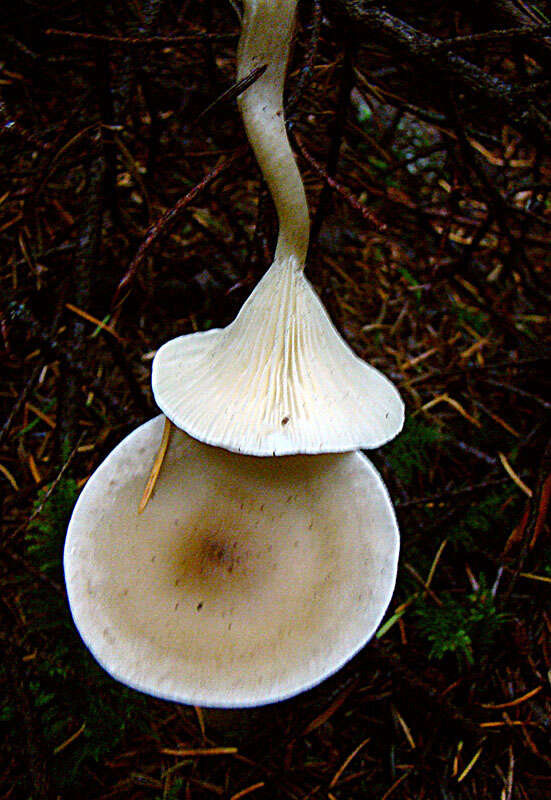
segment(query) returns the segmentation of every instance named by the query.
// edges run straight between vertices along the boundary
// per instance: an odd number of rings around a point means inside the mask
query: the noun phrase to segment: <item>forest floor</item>
[[[551,140],[528,127],[520,132],[481,95],[465,96],[456,76],[432,81],[404,55],[322,16],[318,3],[301,5],[297,39],[289,75],[291,135],[311,207],[313,227],[307,274],[351,348],[395,382],[407,406],[406,428],[392,443],[368,454],[383,476],[397,511],[402,539],[396,591],[375,639],[332,677],[306,693],[281,703],[239,712],[216,712],[154,699],[117,683],[95,663],[73,627],[64,588],[62,555],[67,523],[80,489],[109,452],[134,428],[157,413],[149,385],[154,351],[172,336],[229,324],[269,264],[277,229],[273,209],[247,144],[232,92],[239,22],[231,3],[211,3],[98,3],[84,11],[79,3],[22,2],[3,25],[0,120],[1,384],[0,483],[4,494],[0,562],[1,600],[0,798],[258,799],[539,800],[551,796],[551,549],[548,513],[551,490],[551,341],[550,336]],[[547,63],[544,39],[504,40],[480,52],[474,44],[464,57],[503,82],[526,88],[516,98],[533,97]],[[417,25],[442,38],[477,32],[471,19],[432,9]]]

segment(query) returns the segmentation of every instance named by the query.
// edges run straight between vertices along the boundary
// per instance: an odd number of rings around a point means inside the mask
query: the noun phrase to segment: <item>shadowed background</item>
[[[270,263],[276,232],[274,211],[245,139],[236,106],[235,64],[240,4],[227,2],[29,2],[21,0],[0,20],[0,198],[2,414],[0,476],[3,492],[3,530],[0,544],[1,616],[0,797],[11,798],[222,798],[502,798],[506,800],[544,799],[551,789],[549,670],[551,666],[549,503],[551,476],[549,275],[551,144],[549,4],[496,0],[486,3],[302,2],[287,88],[287,117],[311,209],[313,232],[306,272],[351,347],[396,382],[407,405],[408,421],[398,440],[369,455],[382,473],[397,509],[403,540],[397,590],[378,637],[335,676],[304,695],[274,706],[235,714],[204,712],[158,701],[124,688],[99,669],[73,629],[64,593],[61,557],[66,524],[79,489],[103,458],[131,429],[155,414],[149,384],[151,359],[157,347],[173,336],[228,324]]]

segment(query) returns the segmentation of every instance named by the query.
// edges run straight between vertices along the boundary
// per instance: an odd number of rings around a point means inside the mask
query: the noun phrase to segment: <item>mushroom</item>
[[[247,134],[275,203],[280,227],[274,262],[229,326],[182,336],[163,344],[153,361],[152,386],[157,404],[173,423],[201,441],[241,453],[260,456],[347,451],[380,446],[400,432],[404,417],[404,405],[394,385],[383,374],[357,357],[340,336],[303,272],[309,237],[309,216],[304,187],[286,135],[282,101],[284,81],[294,22],[296,0],[244,0],[245,12],[238,53],[238,78],[267,63],[267,70],[238,100]]]
[[[134,688],[165,699],[210,707],[247,707],[282,700],[314,685],[337,670],[365,644],[378,626],[392,594],[396,574],[399,538],[394,512],[384,484],[371,463],[360,453],[291,456],[275,459],[245,457],[203,444],[174,428],[154,495],[141,515],[137,506],[163,430],[162,414],[135,430],[111,452],[87,483],[74,509],[65,544],[64,565],[69,602],[76,626],[95,658],[113,677]]]

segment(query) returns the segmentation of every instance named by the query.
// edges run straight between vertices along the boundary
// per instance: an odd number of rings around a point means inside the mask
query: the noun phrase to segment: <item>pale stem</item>
[[[287,136],[283,111],[283,93],[286,70],[294,25],[297,0],[245,0],[243,25],[238,50],[238,80],[245,78],[255,69],[266,64],[267,68],[263,75],[241,95],[238,101],[246,132],[275,205],[279,223],[279,231],[275,257],[275,262],[285,262],[293,258],[300,269],[304,267],[309,237],[309,214],[304,188]]]

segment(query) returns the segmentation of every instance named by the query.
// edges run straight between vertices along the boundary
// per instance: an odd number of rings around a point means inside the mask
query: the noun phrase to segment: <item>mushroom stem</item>
[[[310,227],[303,184],[286,135],[282,103],[283,87],[297,0],[244,0],[245,14],[238,55],[240,80],[264,65],[267,70],[241,95],[240,106],[247,133],[274,200],[280,224],[274,263],[250,295],[235,320],[223,329],[212,329],[182,336],[167,342],[158,351],[152,365],[152,388],[158,406],[175,425],[202,442],[240,453],[258,456],[277,456],[304,453],[336,452],[378,447],[396,435],[403,425],[404,407],[396,388],[381,373],[357,357],[337,332],[321,302],[303,274]]]
[[[308,208],[303,184],[287,136],[283,111],[283,93],[286,69],[291,43],[297,0],[245,0],[243,25],[238,50],[238,80],[243,79],[258,67],[267,64],[267,68],[263,75],[241,95],[238,101],[246,132],[276,207],[279,224],[279,231],[275,257],[275,262],[284,262],[293,257],[302,269],[305,263],[310,229]]]

